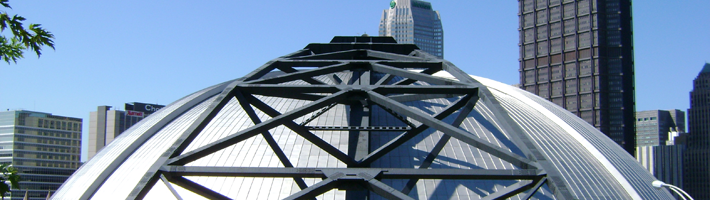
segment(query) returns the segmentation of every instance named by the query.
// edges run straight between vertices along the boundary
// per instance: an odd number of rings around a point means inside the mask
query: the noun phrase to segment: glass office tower
[[[415,44],[425,52],[443,59],[444,54],[443,47],[443,31],[439,12],[432,9],[431,3],[417,0],[392,0],[390,3],[390,8],[383,11],[379,27],[379,36],[393,36],[397,42],[403,44]]]
[[[551,101],[575,114],[599,129],[633,155],[635,145],[634,114],[635,107],[634,92],[634,72],[631,9],[631,0],[519,0],[520,66],[520,87]]]
[[[26,193],[30,199],[46,199],[48,192],[53,193],[80,165],[80,156],[82,119],[54,115],[46,113],[20,110],[0,112],[0,163],[10,163],[18,169],[18,173],[21,177],[19,190],[13,189],[9,199],[23,199]]]
[[[687,143],[687,148],[685,158],[684,185],[683,189],[689,193],[694,199],[710,199],[710,171],[707,166],[710,166],[710,63],[706,63],[701,71],[693,82],[693,89],[690,93],[690,107],[688,110],[689,139]]]

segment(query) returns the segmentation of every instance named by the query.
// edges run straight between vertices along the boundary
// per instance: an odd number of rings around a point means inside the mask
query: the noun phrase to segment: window
[[[550,25],[550,37],[558,37],[562,35],[561,32],[562,31],[561,27],[561,23],[559,21],[558,23],[554,23]]]
[[[548,70],[550,70],[546,67],[538,69],[538,82],[545,82],[549,80],[549,75]]]
[[[535,82],[535,70],[527,70],[529,71],[525,71],[525,84],[534,84]]]
[[[561,7],[557,6],[558,7],[554,7],[550,8],[550,21],[557,21],[561,19]]]
[[[526,27],[533,26],[534,24],[534,20],[533,13],[528,13],[523,16],[524,22],[524,27]]]
[[[562,67],[560,65],[556,65],[551,67],[551,80],[561,80],[562,78]]]
[[[549,98],[549,85],[547,84],[540,84],[538,87],[538,96],[545,98]]]
[[[541,9],[546,7],[547,5],[547,0],[536,0],[537,9]]]
[[[567,34],[575,33],[576,30],[575,23],[574,19],[569,19],[571,20],[565,20],[564,23],[564,32],[565,36]]]
[[[543,40],[547,39],[547,27],[545,26],[541,26],[543,27],[537,27],[537,39],[539,40]]]
[[[533,29],[528,29],[524,30],[524,42],[526,43],[533,42],[534,40],[534,34]]]
[[[560,0],[549,0],[549,5],[559,5],[560,4]]]
[[[563,17],[565,18],[574,17],[575,15],[575,9],[574,4],[565,4],[563,7]]]
[[[524,48],[524,57],[526,58],[530,58],[534,57],[534,44],[528,44],[530,45],[525,45]]]
[[[590,26],[589,19],[591,17],[587,16],[583,16],[585,17],[579,17],[578,20],[578,30],[580,31],[584,31],[589,30]]]
[[[580,64],[580,76],[582,76],[591,75],[592,73],[591,60],[587,60],[585,61],[581,61]]]
[[[583,94],[585,95],[580,95],[580,108],[583,109],[588,109],[592,108],[593,99],[592,94]],[[589,114],[591,115],[591,111]]]
[[[587,0],[581,0],[577,2],[578,13],[576,14],[580,15],[589,14],[590,8],[589,1]]]
[[[565,50],[574,50],[576,47],[576,43],[575,45],[576,39],[573,34],[572,36],[566,36],[565,39]]]
[[[559,38],[551,40],[551,47],[550,52],[551,54],[560,53],[561,51],[561,47],[562,47],[561,43],[561,39]]]
[[[565,108],[570,111],[576,111],[577,109],[577,101],[576,97],[567,97],[565,103]]]
[[[587,92],[591,92],[592,90],[592,78],[590,77],[580,78],[580,93]],[[589,98],[589,107],[591,107],[592,101],[591,102],[592,97],[590,95]]]
[[[568,63],[570,64],[565,64],[565,78],[572,78],[577,76],[577,71],[576,67],[574,63]]]
[[[536,13],[537,17],[537,24],[543,24],[547,23],[547,12],[545,11],[540,11]]]
[[[562,82],[560,81],[556,82],[553,82],[552,85],[552,96],[559,96],[563,95],[562,88]],[[559,105],[561,105],[560,103]]]
[[[569,80],[565,81],[565,93],[568,94],[576,94],[577,92],[577,81],[575,80]],[[575,102],[576,104],[576,101]]]
[[[547,55],[548,50],[547,41],[543,41],[545,42],[539,42],[537,45],[537,54],[538,56]]]
[[[621,44],[621,36],[620,31],[608,31],[607,34],[607,44],[611,46],[620,46]]]
[[[527,12],[532,11],[534,8],[533,4],[533,0],[524,0],[523,3],[523,12]]]

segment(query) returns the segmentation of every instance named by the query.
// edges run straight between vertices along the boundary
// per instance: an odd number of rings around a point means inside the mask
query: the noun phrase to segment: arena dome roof
[[[650,183],[656,179],[619,146],[592,126],[563,108],[523,90],[485,78],[468,75],[451,63],[425,53],[412,44],[397,44],[391,37],[336,37],[329,43],[314,43],[301,50],[272,60],[242,78],[224,82],[189,95],[161,109],[120,135],[70,177],[54,195],[54,199],[191,199],[198,198],[223,199],[431,199],[673,199],[666,189],[654,189]]]

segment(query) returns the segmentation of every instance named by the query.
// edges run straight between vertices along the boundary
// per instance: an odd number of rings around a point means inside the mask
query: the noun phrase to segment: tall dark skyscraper
[[[549,100],[579,116],[599,129],[633,155],[635,145],[634,114],[635,109],[634,94],[634,70],[631,13],[631,0],[519,0],[520,66],[520,87]]]
[[[687,148],[685,158],[684,185],[683,189],[689,193],[694,199],[710,199],[710,171],[708,167],[710,164],[710,64],[706,63],[701,71],[693,82],[693,89],[690,93],[690,108],[688,109],[689,133],[689,139],[687,143]]]

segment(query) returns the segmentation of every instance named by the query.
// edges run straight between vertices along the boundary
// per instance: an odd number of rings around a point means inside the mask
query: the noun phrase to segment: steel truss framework
[[[552,166],[536,149],[530,140],[505,112],[489,91],[468,75],[450,63],[420,51],[413,45],[395,43],[393,39],[384,37],[336,37],[328,44],[310,44],[304,49],[271,61],[242,78],[228,84],[203,113],[198,118],[163,155],[162,161],[155,164],[134,189],[129,198],[143,198],[157,181],[163,181],[177,198],[182,199],[173,188],[174,184],[211,199],[230,199],[221,194],[185,178],[184,176],[257,177],[291,177],[302,190],[291,195],[288,199],[313,199],[317,196],[333,189],[348,190],[347,198],[362,199],[369,191],[389,199],[412,199],[407,194],[412,190],[419,179],[455,179],[518,180],[516,184],[486,196],[485,199],[503,199],[520,194],[525,199],[529,198],[544,184],[548,184],[558,199],[571,199],[571,195],[565,188],[564,183],[548,180],[548,174],[544,169]],[[184,166],[191,162],[257,135],[262,135],[285,168]],[[295,168],[268,130],[278,126],[284,126],[346,164],[348,168]],[[518,168],[513,170],[458,169],[428,169],[441,150],[452,137],[512,164]],[[489,101],[497,121],[502,121],[501,128],[512,135],[511,139],[526,156],[520,156],[480,138],[458,127],[479,101]],[[372,163],[429,128],[445,133],[418,168],[369,168]],[[185,151],[188,146],[229,101],[237,100],[255,125],[193,150]],[[307,126],[309,122],[337,104],[349,105],[349,126]],[[457,97],[456,101],[437,114],[430,115],[407,106],[401,102]],[[311,130],[338,130],[350,132],[349,151],[343,152],[314,134]],[[306,100],[311,102],[302,107],[281,113],[254,95]],[[403,122],[407,126],[369,126],[368,117],[373,105],[378,106]],[[403,133],[379,148],[369,150],[369,131],[399,131]],[[383,179],[410,179],[404,188],[394,188],[379,181]],[[431,75],[444,70],[456,78],[448,79]],[[302,178],[319,178],[323,180],[309,187]],[[254,108],[270,116],[269,120],[261,121]],[[293,120],[308,114],[314,114],[300,124]],[[340,72],[353,73],[352,78],[346,79],[336,75]],[[272,71],[281,71],[284,75],[264,77]],[[450,124],[441,120],[455,114],[455,120]],[[284,84],[298,79],[309,84]],[[323,76],[327,76],[332,83],[321,82]],[[418,126],[409,120],[420,122]],[[374,76],[375,72],[383,76]]]

